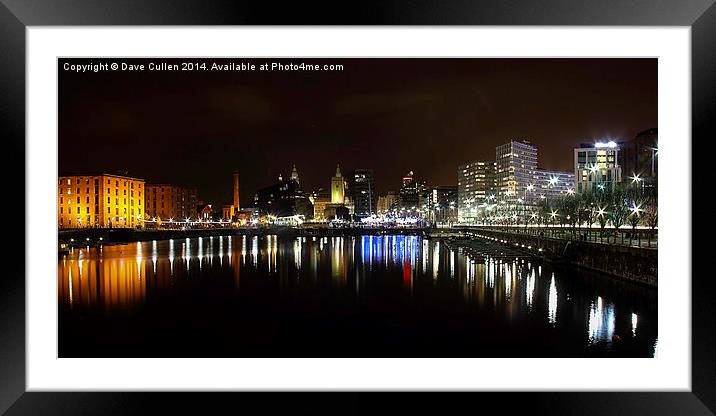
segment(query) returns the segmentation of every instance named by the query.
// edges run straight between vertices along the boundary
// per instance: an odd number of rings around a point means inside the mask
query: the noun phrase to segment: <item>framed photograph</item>
[[[421,2],[361,6],[350,14],[315,5],[272,7],[237,2],[211,6],[191,1],[127,5],[108,2],[4,2],[0,8],[3,122],[15,167],[9,195],[24,195],[22,260],[15,253],[3,284],[1,408],[9,414],[133,413],[150,410],[205,412],[226,401],[273,411],[351,411],[376,397],[367,392],[466,392],[509,405],[512,413],[589,414],[711,414],[715,410],[711,281],[691,263],[708,244],[692,243],[692,219],[704,218],[703,208],[690,202],[699,177],[692,174],[692,137],[705,136],[716,97],[716,8],[708,1],[546,5],[537,12],[529,2],[444,5],[438,9]],[[460,399],[399,398],[401,409],[458,409]],[[276,401],[246,392],[318,392],[338,392],[326,400],[308,394]],[[231,392],[235,394],[187,395],[179,392]]]

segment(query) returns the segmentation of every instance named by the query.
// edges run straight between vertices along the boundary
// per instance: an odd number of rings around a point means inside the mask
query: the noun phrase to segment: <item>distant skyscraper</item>
[[[401,210],[402,208],[406,211],[415,210],[419,209],[419,191],[424,185],[424,183],[420,183],[415,179],[413,170],[402,178],[402,185],[399,193]]]
[[[622,172],[619,163],[619,156],[620,150],[618,145],[613,141],[603,142],[584,144],[574,150],[575,189],[578,193],[594,190],[612,189],[615,184],[622,181]]]
[[[462,165],[458,168],[457,209],[459,222],[476,222],[481,205],[485,203],[488,196],[492,195],[496,195],[497,188],[496,171],[496,163],[492,161],[477,161]]]
[[[345,182],[340,170],[340,166],[337,166],[335,175],[331,178],[331,204],[343,204],[345,201]]]
[[[354,215],[360,218],[364,218],[376,213],[377,207],[376,202],[374,178],[372,169],[355,169],[348,178],[348,187],[354,207]]]
[[[496,171],[498,199],[509,203],[518,202],[521,198],[525,203],[530,204],[534,202],[534,196],[527,192],[530,185],[534,186],[535,173],[538,163],[537,161],[538,153],[537,147],[526,141],[513,141],[496,147]]]

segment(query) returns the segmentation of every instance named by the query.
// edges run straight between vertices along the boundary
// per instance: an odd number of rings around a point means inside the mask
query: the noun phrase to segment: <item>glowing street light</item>
[[[640,212],[644,210],[642,209],[641,208],[641,204],[638,204],[638,205],[634,202],[633,201],[631,208],[630,206],[631,214],[634,215],[634,214],[638,217]]]
[[[634,173],[633,176],[628,177],[631,179],[632,179],[632,183],[639,183],[644,180],[639,175],[639,174]]]

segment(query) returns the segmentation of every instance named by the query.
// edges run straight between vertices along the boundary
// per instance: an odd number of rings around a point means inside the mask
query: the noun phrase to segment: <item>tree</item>
[[[627,205],[627,199],[626,190],[622,187],[616,187],[611,193],[610,210],[610,214],[609,218],[612,224],[618,232],[620,226],[624,225],[630,213],[630,211]]]

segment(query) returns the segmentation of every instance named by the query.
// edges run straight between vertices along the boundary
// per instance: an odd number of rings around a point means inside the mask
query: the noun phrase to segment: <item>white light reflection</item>
[[[526,293],[526,299],[528,310],[532,308],[535,289],[536,283],[536,273],[534,268],[531,273],[528,273],[525,289]]]
[[[604,305],[604,301],[601,297],[597,297],[597,301],[592,303],[590,309],[588,327],[590,345],[601,341],[610,341],[614,331],[614,308],[612,304]]]
[[[251,249],[252,260],[254,268],[258,267],[257,266],[258,260],[258,236],[253,236],[252,239],[252,251]]]
[[[170,271],[170,276],[173,276],[173,271],[174,257],[174,240],[170,238],[169,243],[169,251]]]
[[[158,259],[157,250],[157,244],[156,240],[152,240],[152,256],[153,272],[155,276],[157,273],[157,257]]]
[[[440,261],[439,250],[439,241],[434,244],[433,249],[432,261],[433,275],[433,280],[437,279]]]
[[[631,317],[632,331],[632,336],[636,336],[636,332],[638,323],[638,317],[636,313],[632,313]]]
[[[549,289],[548,312],[548,317],[550,324],[556,324],[556,315],[557,309],[558,295],[554,276],[553,272]]]
[[[455,278],[455,255],[454,250],[451,249],[450,252],[450,276],[451,278]]]

